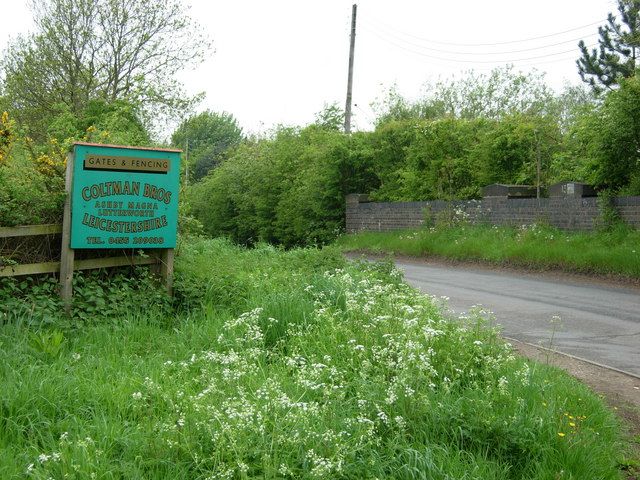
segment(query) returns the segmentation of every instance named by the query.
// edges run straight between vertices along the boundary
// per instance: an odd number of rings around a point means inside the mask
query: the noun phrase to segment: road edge
[[[547,352],[557,355],[561,355],[575,360],[593,365],[602,368],[613,371],[640,381],[640,376],[617,368],[606,365],[581,357],[567,353],[551,348],[546,347],[532,343],[523,341],[512,337],[503,336],[501,337],[509,342],[516,342]]]
[[[343,255],[348,258],[355,259],[367,258],[371,260],[382,261],[390,258],[398,260],[437,266],[450,266],[463,268],[496,272],[502,271],[546,278],[553,280],[568,280],[577,284],[587,284],[618,288],[625,288],[640,294],[640,278],[635,278],[614,274],[593,274],[559,268],[545,268],[520,264],[500,263],[493,263],[479,259],[469,260],[461,260],[435,255],[423,255],[419,256],[390,252],[386,252],[358,249],[360,250],[342,250]]]

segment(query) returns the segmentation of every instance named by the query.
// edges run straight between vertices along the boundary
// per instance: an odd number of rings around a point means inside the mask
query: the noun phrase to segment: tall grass
[[[341,237],[336,243],[346,251],[367,251],[378,253],[403,254],[417,256],[432,255],[455,260],[478,261],[494,264],[506,264],[543,269],[553,268],[576,272],[619,275],[634,278],[640,278],[640,232],[626,227],[619,227],[610,231],[581,233],[567,232],[541,225],[517,228],[480,225],[461,225],[381,233],[365,232]]]
[[[587,388],[560,371],[515,357],[491,327],[491,315],[479,309],[456,321],[443,318],[437,299],[421,295],[406,285],[389,264],[346,264],[337,249],[281,251],[265,246],[245,251],[219,240],[199,241],[183,246],[177,265],[179,295],[192,301],[192,309],[173,319],[152,310],[77,329],[67,328],[58,349],[46,349],[47,335],[8,323],[0,328],[0,478],[151,479],[277,478],[520,479],[619,479],[616,461],[622,447],[617,420]],[[41,343],[30,341],[35,332],[41,336]]]

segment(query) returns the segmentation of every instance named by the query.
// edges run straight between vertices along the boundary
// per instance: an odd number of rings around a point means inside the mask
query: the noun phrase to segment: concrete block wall
[[[418,227],[422,225],[426,217],[437,218],[438,214],[447,209],[452,209],[461,213],[472,223],[487,223],[495,225],[528,225],[539,222],[544,222],[565,230],[591,230],[597,227],[600,217],[597,198],[563,198],[559,197],[538,199],[527,198],[509,199],[502,197],[491,197],[479,200],[445,202],[441,201],[397,202],[369,202],[367,195],[347,195],[346,220],[346,230],[350,233],[361,231],[386,231]],[[619,197],[614,200],[614,205],[624,221],[636,228],[640,228],[640,197]]]

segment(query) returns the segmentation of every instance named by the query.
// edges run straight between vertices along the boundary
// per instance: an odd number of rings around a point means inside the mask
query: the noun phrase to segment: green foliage
[[[378,181],[372,185],[371,198],[375,200],[386,201],[399,200],[404,178],[403,171],[407,162],[407,152],[409,148],[416,140],[421,122],[415,120],[396,120],[382,123],[370,137],[370,157],[372,161],[372,168],[376,175]],[[369,193],[366,189],[363,193]]]
[[[614,203],[614,196],[610,190],[603,190],[599,192],[597,202],[600,214],[598,224],[597,226],[599,230],[610,231],[619,228],[623,229],[627,228],[624,223]]]
[[[400,95],[395,87],[389,90],[386,97],[374,104],[378,119],[377,125],[394,120],[423,119],[434,119],[449,116],[470,120],[480,118],[499,119],[504,116],[518,113],[536,115],[549,113],[553,105],[553,93],[544,81],[544,76],[536,72],[528,73],[517,71],[511,66],[493,69],[489,74],[483,74],[472,71],[465,72],[461,77],[449,79],[432,84],[426,84],[423,96],[413,103]]]
[[[46,223],[61,223],[64,194],[57,188],[52,191],[51,182],[46,176],[31,167],[17,164],[12,162],[4,167],[0,166],[0,226],[28,225]]]
[[[132,270],[108,274],[95,270],[85,275],[74,275],[72,314],[75,320],[85,323],[99,322],[111,318],[124,317],[133,313],[153,310],[159,315],[170,312],[171,308],[170,300],[156,278],[153,277],[148,268],[137,268]]]
[[[568,86],[557,96],[553,95],[538,73],[525,74],[507,66],[485,75],[470,72],[461,78],[429,85],[421,98],[412,102],[403,97],[393,87],[384,99],[375,106],[378,112],[377,127],[371,138],[376,172],[381,185],[369,192],[373,199],[384,201],[461,198],[477,198],[482,186],[496,182],[512,184],[535,184],[537,180],[537,164],[540,160],[542,184],[571,180],[586,180],[586,162],[583,139],[577,134],[595,103],[594,98],[586,89]]]
[[[533,480],[560,478],[619,479],[617,460],[624,456],[618,422],[597,396],[562,371],[517,358],[492,327],[491,314],[476,308],[454,323],[444,312],[438,301],[409,287],[389,264],[347,263],[335,249],[281,251],[265,244],[246,251],[221,240],[200,240],[184,244],[176,266],[181,281],[215,285],[202,300],[202,306],[167,321],[154,310],[86,325],[79,329],[30,330],[9,325],[0,326],[0,378],[0,478],[66,478],[117,478],[176,479],[209,478],[321,479],[330,478],[457,478]],[[225,284],[228,293],[241,292],[236,302],[216,292]]]
[[[240,143],[243,138],[242,130],[234,116],[226,112],[218,113],[207,110],[184,121],[172,135],[171,143],[175,146],[189,152],[189,166],[193,171],[193,177],[194,181],[201,179],[212,169],[216,167],[223,159],[227,150]]]
[[[0,165],[5,163],[11,152],[15,138],[15,121],[10,118],[7,112],[0,109],[1,114],[0,115]]]
[[[29,343],[32,349],[41,354],[47,358],[55,358],[59,356],[64,345],[65,340],[64,333],[57,329],[49,331],[38,331],[31,333]]]
[[[516,114],[506,116],[499,122],[493,124],[491,129],[486,130],[484,135],[479,142],[475,152],[478,168],[478,185],[486,185],[494,183],[519,184],[535,185],[537,181],[536,166],[539,159],[541,167],[541,185],[547,184],[549,166],[554,155],[560,149],[561,137],[557,123],[550,117]]]
[[[11,111],[29,130],[31,136],[40,142],[44,141],[51,121],[60,111],[60,104],[73,115],[72,123],[91,109],[91,103],[97,100],[109,104],[121,99],[133,103],[142,111],[146,126],[157,124],[163,113],[185,112],[194,102],[186,96],[174,79],[176,73],[187,65],[199,62],[208,48],[208,43],[190,18],[179,0],[156,2],[137,0],[122,2],[107,0],[35,0],[33,4],[35,30],[32,34],[16,39],[4,53],[1,64],[4,76],[4,94],[11,103]],[[56,128],[68,126],[68,122],[60,121]]]
[[[536,166],[540,158],[543,185],[548,178],[551,161],[561,148],[561,136],[557,123],[549,116],[514,114],[494,120],[480,118],[469,120],[450,117],[437,120],[420,121],[414,120],[388,122],[378,127],[371,137],[371,144],[375,152],[374,159],[375,171],[381,183],[380,188],[372,192],[372,198],[385,201],[406,201],[436,199],[455,199],[478,198],[482,186],[493,183],[524,184],[533,184],[537,181]]]
[[[339,131],[343,129],[345,118],[345,112],[335,103],[329,105],[325,104],[323,110],[317,113],[314,124],[321,128],[335,131]]]
[[[475,197],[480,193],[476,178],[477,170],[470,154],[486,124],[483,120],[470,121],[451,118],[424,122],[416,125],[416,138],[406,150],[406,163],[399,171],[400,177],[399,200],[425,199],[446,199]]]
[[[634,76],[639,66],[637,62],[640,51],[640,0],[617,0],[620,24],[617,17],[609,13],[606,25],[598,29],[600,37],[598,41],[599,47],[589,51],[584,41],[578,42],[582,57],[576,61],[581,79],[590,86],[594,92],[598,93],[606,89],[611,89],[619,84],[622,79]]]
[[[361,132],[349,137],[340,134],[341,110],[334,105],[319,113],[314,124],[304,129],[282,128],[269,138],[248,141],[230,150],[225,160],[201,184],[194,187],[188,194],[193,213],[209,234],[227,236],[242,243],[274,242],[288,246],[329,242],[343,228],[344,194],[367,192],[374,201],[411,201],[433,199],[466,199],[479,197],[482,186],[493,183],[548,185],[553,182],[590,180],[588,163],[594,156],[585,152],[594,150],[586,143],[599,135],[600,118],[591,122],[592,115],[600,114],[600,108],[586,89],[568,87],[555,98],[538,74],[524,74],[508,67],[483,75],[471,73],[453,82],[441,82],[429,88],[421,100],[409,102],[394,89],[377,105],[378,121],[374,132]],[[635,185],[633,175],[620,184]],[[600,159],[593,163],[607,169]],[[612,130],[608,142],[617,134]]]
[[[575,132],[580,147],[586,154],[588,160],[585,168],[588,179],[600,188],[609,189],[623,194],[632,195],[640,195],[640,78],[634,77],[622,81],[619,89],[609,93],[602,104],[581,119]]]
[[[447,114],[443,101],[437,95],[415,102],[411,102],[399,92],[396,85],[392,85],[386,92],[382,99],[378,99],[371,105],[376,113],[376,127],[379,127],[390,122],[400,122],[410,120],[439,118]]]
[[[373,132],[362,132],[349,136],[322,125],[312,125],[304,129],[280,129],[272,138],[248,141],[231,150],[227,158],[200,183],[192,187],[187,194],[192,213],[203,225],[206,232],[212,235],[223,235],[245,244],[261,241],[283,244],[287,247],[331,241],[344,227],[344,197],[353,192],[370,193],[373,199],[388,201],[477,198],[483,185],[496,182],[513,183],[533,183],[537,182],[536,167],[539,158],[542,172],[541,181],[547,180],[552,158],[560,151],[561,132],[551,116],[514,114],[505,116],[499,120],[446,118],[431,120],[400,120],[383,123]]]
[[[347,193],[365,189],[375,180],[366,148],[366,135],[356,134],[350,137],[336,131],[313,125],[302,130],[280,129],[273,138],[247,142],[232,151],[227,159],[199,184],[191,190],[190,201],[194,215],[202,222],[207,232],[213,235],[226,235],[241,243],[276,242],[289,246],[313,243],[327,243],[341,230],[344,220],[344,198]]]
[[[58,283],[55,277],[46,277],[36,278],[30,277],[22,278],[10,277],[8,278],[0,278],[0,324],[16,324],[25,323],[31,326],[44,326],[52,324],[59,320],[62,306],[58,293]]]
[[[127,100],[116,100],[112,102],[107,102],[103,100],[90,100],[83,109],[75,114],[66,104],[62,103],[55,106],[55,113],[51,118],[47,133],[49,137],[61,142],[69,141],[69,139],[82,139],[90,142],[137,146],[149,145],[151,141],[149,133],[140,119],[141,114],[136,106]]]
[[[0,324],[26,324],[33,327],[44,327],[52,325],[67,325],[70,321],[75,325],[98,323],[116,318],[125,318],[142,312],[153,311],[158,315],[169,314],[173,308],[183,308],[182,302],[173,304],[156,278],[151,275],[148,269],[137,268],[133,271],[113,271],[107,272],[95,270],[86,274],[78,272],[74,275],[74,293],[71,319],[66,319],[58,293],[58,283],[56,277],[16,277],[0,278]]]
[[[86,108],[77,116],[63,103],[55,105],[55,115],[49,119],[47,136],[48,142],[38,144],[25,134],[23,127],[13,120],[6,112],[2,114],[0,130],[0,156],[0,226],[24,225],[61,222],[64,197],[64,176],[67,153],[74,140],[132,145],[148,145],[150,141],[149,135],[141,121],[136,108],[127,101],[117,100],[111,103],[95,100],[87,103]]]

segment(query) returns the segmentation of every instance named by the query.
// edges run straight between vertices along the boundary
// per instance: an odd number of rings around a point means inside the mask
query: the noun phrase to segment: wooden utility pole
[[[540,203],[541,191],[541,166],[540,143],[540,139],[536,128],[534,131],[534,136],[536,147],[536,168],[537,172],[536,191],[536,196],[538,203],[538,207]]]
[[[345,122],[344,127],[345,133],[349,134],[351,131],[351,116],[352,94],[353,72],[356,29],[356,21],[357,5],[353,3],[352,10],[351,32],[350,41],[349,65],[348,70],[348,79],[347,94],[345,112]]]

